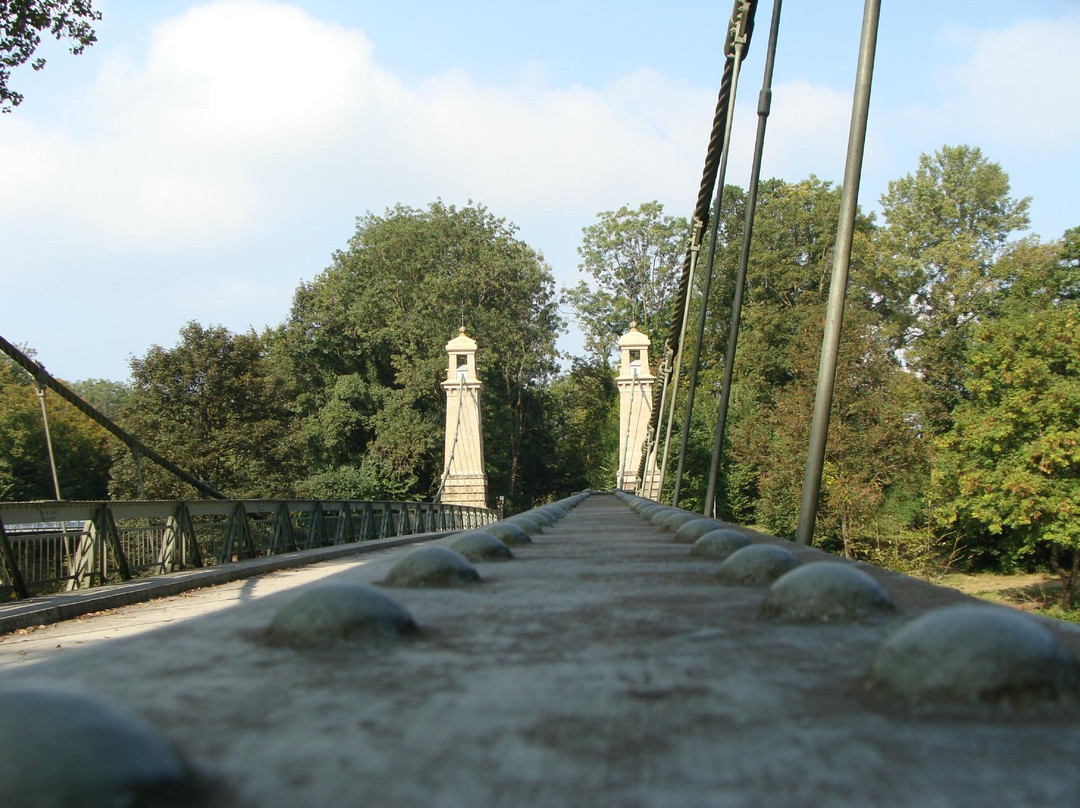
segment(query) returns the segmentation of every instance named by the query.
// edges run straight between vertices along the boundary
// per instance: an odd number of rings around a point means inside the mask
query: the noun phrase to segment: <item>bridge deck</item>
[[[962,600],[964,596],[875,570],[897,604],[897,614],[864,623],[809,625],[767,621],[756,615],[765,590],[712,583],[716,562],[698,560],[612,496],[592,496],[509,562],[477,565],[486,582],[473,588],[386,590],[411,611],[423,629],[419,637],[387,647],[303,651],[266,645],[261,634],[290,592],[280,592],[128,639],[116,639],[31,665],[11,665],[12,642],[0,642],[0,687],[28,681],[76,687],[131,707],[172,737],[200,767],[220,777],[232,791],[227,804],[271,806],[669,806],[1071,805],[1080,791],[1080,724],[1072,707],[1050,717],[916,718],[870,701],[861,682],[880,639],[927,608]],[[329,580],[379,581],[406,547],[333,568]],[[1074,650],[1080,648],[1077,633],[1062,625],[1058,631]],[[32,635],[46,643],[63,625],[43,628]]]

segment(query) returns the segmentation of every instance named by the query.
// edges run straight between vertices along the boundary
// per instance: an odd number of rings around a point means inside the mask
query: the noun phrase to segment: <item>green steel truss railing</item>
[[[0,598],[26,597],[190,568],[288,552],[405,535],[473,529],[497,520],[494,510],[440,503],[369,501],[285,500],[201,500],[193,501],[58,502],[0,503]]]

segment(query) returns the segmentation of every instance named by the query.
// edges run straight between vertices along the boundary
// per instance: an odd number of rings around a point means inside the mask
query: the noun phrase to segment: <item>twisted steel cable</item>
[[[639,479],[644,480],[649,457],[655,447],[664,395],[671,380],[674,359],[681,349],[681,342],[686,320],[686,306],[692,275],[692,266],[710,217],[710,208],[722,154],[726,119],[731,98],[731,88],[736,56],[736,38],[745,38],[740,58],[745,59],[748,53],[756,8],[758,0],[735,0],[724,46],[725,62],[698,194],[694,210],[692,236],[685,255],[679,284],[676,294],[673,318],[665,344],[660,370],[662,383],[653,387],[652,410],[640,467]]]

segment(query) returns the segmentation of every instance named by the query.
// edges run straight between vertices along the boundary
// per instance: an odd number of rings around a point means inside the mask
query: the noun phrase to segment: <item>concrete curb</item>
[[[295,568],[330,560],[441,538],[459,531],[442,531],[345,544],[277,555],[184,571],[81,590],[37,597],[0,606],[0,636],[20,629],[51,624],[96,612],[170,596],[195,589],[223,584],[282,570]]]

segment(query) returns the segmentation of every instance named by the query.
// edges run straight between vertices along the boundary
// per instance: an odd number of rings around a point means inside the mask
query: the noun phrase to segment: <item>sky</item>
[[[518,236],[544,255],[560,287],[577,283],[581,232],[602,211],[659,199],[668,214],[690,216],[696,198],[722,67],[722,45],[732,3],[565,0],[518,4],[492,0],[406,1],[98,0],[98,43],[76,58],[55,42],[42,46],[45,70],[16,69],[11,85],[27,98],[13,113],[0,116],[0,336],[33,349],[48,370],[66,380],[129,378],[129,361],[156,345],[172,348],[184,323],[221,324],[236,332],[274,327],[286,318],[297,285],[314,279],[354,232],[357,217],[400,204],[421,208],[438,198],[453,204],[479,203],[518,226]],[[920,154],[963,143],[978,147],[1010,175],[1014,197],[1031,197],[1031,234],[1050,241],[1080,222],[1075,190],[1080,173],[1080,0],[886,0],[882,8],[860,204],[872,212],[891,181],[916,170]],[[783,10],[762,176],[797,181],[811,174],[838,183],[843,173],[863,4],[857,0],[787,1]],[[747,186],[772,2],[762,0],[749,56],[742,66],[727,181]],[[581,335],[572,327],[559,346],[582,354]]]

